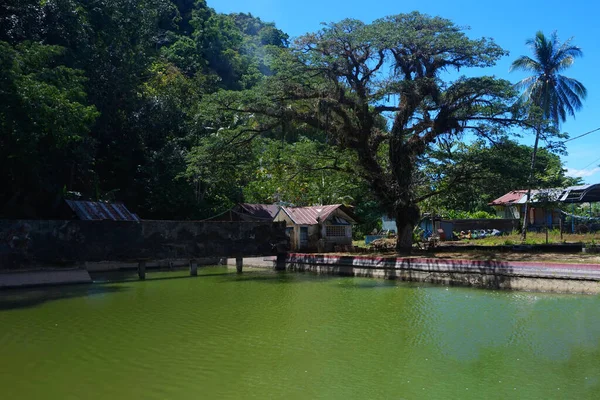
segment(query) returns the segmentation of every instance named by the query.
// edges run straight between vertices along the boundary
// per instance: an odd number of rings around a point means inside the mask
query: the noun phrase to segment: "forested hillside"
[[[0,8],[0,218],[51,218],[63,197],[122,201],[143,218],[194,219],[209,217],[239,202],[285,202],[294,204],[343,203],[354,205],[367,230],[386,208],[364,173],[356,150],[335,133],[344,128],[330,96],[332,88],[322,74],[333,71],[300,71],[290,56],[291,39],[273,24],[248,14],[218,14],[203,0],[4,0]],[[440,196],[425,196],[420,209],[427,211],[486,209],[486,201],[526,184],[530,149],[511,140],[507,129],[494,140],[463,144],[461,137],[433,140],[417,156],[417,189]],[[538,186],[557,186],[572,182],[564,176],[559,156],[543,150],[538,163]],[[370,122],[383,136],[380,157],[390,150],[383,141],[392,127],[389,117],[381,112]],[[320,44],[317,38],[309,35],[296,42],[296,48]],[[268,118],[258,119],[244,105],[252,104]],[[297,117],[301,113],[313,115],[312,123]],[[283,97],[269,96],[275,84]],[[387,88],[398,93],[401,86]],[[350,87],[347,98],[355,95]],[[343,105],[344,95],[336,99]]]

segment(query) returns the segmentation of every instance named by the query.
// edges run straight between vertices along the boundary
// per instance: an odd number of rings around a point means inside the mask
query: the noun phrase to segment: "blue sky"
[[[565,75],[578,79],[588,88],[588,96],[583,109],[561,126],[561,130],[567,132],[573,137],[600,127],[600,119],[595,116],[600,107],[600,80],[597,72],[600,66],[600,47],[597,42],[600,37],[600,3],[588,0],[559,1],[555,0],[507,0],[500,2],[486,2],[479,0],[459,0],[451,1],[433,0],[422,2],[395,0],[360,1],[352,0],[306,0],[302,1],[264,0],[208,0],[208,4],[220,13],[249,12],[265,21],[275,22],[278,27],[293,37],[318,30],[321,22],[332,22],[347,18],[355,18],[367,22],[388,15],[417,11],[450,19],[458,25],[470,27],[469,37],[491,37],[501,46],[510,52],[509,56],[499,61],[495,67],[480,70],[480,74],[493,75],[515,82],[523,78],[525,74],[508,72],[511,62],[520,55],[530,55],[530,50],[525,44],[526,39],[534,36],[536,31],[541,30],[547,35],[556,30],[560,39],[565,40],[573,36],[573,43],[581,47],[584,54]],[[562,157],[571,176],[582,176],[586,183],[600,183],[600,130],[582,138],[567,143],[568,156]],[[519,141],[532,145],[533,139],[525,137]]]

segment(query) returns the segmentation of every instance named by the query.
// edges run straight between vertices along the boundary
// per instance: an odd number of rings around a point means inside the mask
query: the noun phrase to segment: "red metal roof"
[[[514,204],[519,203],[523,196],[527,195],[527,190],[516,190],[508,193],[492,201],[487,205],[501,205]]]
[[[341,204],[337,204],[333,205],[316,206],[306,207],[282,207],[282,209],[296,225],[314,225],[320,222],[317,220],[323,221],[327,219],[335,210],[342,206]]]
[[[525,195],[527,194],[527,190],[516,190],[508,193],[496,199],[489,203],[487,204],[490,205],[502,205],[513,204],[518,203],[521,198]]]
[[[99,202],[72,200],[66,200],[66,202],[80,220],[105,220],[128,221],[140,221],[139,217],[128,210],[124,204]]]

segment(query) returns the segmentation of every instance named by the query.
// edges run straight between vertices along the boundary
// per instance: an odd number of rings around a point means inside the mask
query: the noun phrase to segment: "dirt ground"
[[[403,254],[399,254],[394,251],[385,250],[364,252],[367,250],[356,253],[352,253],[352,255],[370,255],[384,257],[434,258],[447,259],[480,260],[511,261],[584,264],[600,264],[600,253],[563,253],[524,249],[517,251],[510,251],[504,250],[498,246],[483,246],[479,249],[466,248],[462,252],[459,247],[464,247],[472,245],[472,243],[464,242],[444,242],[441,246],[428,250],[416,249],[409,255]],[[393,239],[385,239],[386,242],[392,240],[390,248],[393,247]]]

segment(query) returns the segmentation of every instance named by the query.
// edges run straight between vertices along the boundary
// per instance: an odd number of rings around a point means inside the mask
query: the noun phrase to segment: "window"
[[[308,241],[308,227],[300,227],[300,240],[303,241]]]
[[[345,237],[346,235],[346,226],[334,225],[327,225],[326,228],[326,236],[329,237]]]

